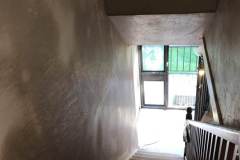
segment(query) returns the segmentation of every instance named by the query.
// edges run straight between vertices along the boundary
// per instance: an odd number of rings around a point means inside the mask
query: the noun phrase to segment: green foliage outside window
[[[169,49],[169,54],[168,63],[169,73],[190,73],[197,72],[198,66],[198,60],[197,51],[197,47],[190,47],[174,46],[170,46]]]

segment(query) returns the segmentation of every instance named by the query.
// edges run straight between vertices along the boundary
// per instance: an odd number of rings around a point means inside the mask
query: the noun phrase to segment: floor
[[[186,111],[182,110],[170,110],[148,109],[141,109],[139,117],[138,128],[138,136],[139,144],[141,151],[147,152],[158,153],[173,155],[176,155],[182,158],[184,150],[183,133],[184,128]]]

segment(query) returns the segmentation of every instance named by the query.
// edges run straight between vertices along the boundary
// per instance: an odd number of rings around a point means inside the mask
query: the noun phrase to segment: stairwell
[[[130,159],[131,160],[183,160],[183,158],[181,156],[177,155],[163,153],[149,152],[141,149],[137,151]]]

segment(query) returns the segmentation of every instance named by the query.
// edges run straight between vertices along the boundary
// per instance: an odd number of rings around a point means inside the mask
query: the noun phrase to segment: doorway
[[[140,69],[141,97],[141,107],[138,125],[139,144],[142,149],[149,151],[183,155],[184,145],[182,138],[185,121],[186,108],[190,107],[194,110],[195,105],[197,80],[198,62],[197,46],[180,46],[158,45],[144,45],[139,47]]]

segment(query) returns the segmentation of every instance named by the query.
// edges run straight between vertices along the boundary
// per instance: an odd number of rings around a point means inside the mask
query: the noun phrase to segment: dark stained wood
[[[205,112],[210,110],[209,94],[207,81],[206,76],[206,74],[202,75],[199,75],[198,73],[197,84],[196,96],[195,113],[195,120],[197,121],[201,121],[202,117],[204,116]],[[200,56],[199,59],[199,70],[202,69],[200,70],[204,69],[204,61],[202,56]]]
[[[222,145],[220,153],[220,160],[224,160],[226,152],[226,149],[228,149],[227,143],[228,143],[226,140],[222,139]]]
[[[197,136],[196,134],[197,138],[197,147],[196,145],[197,151],[197,157],[201,156],[200,155],[200,151],[199,149],[200,143],[200,137],[199,139],[200,135],[200,129],[199,128],[195,128],[197,129]]]
[[[214,157],[213,156],[214,160],[219,160],[219,152],[221,149],[221,143],[222,145],[221,141],[222,143],[222,138],[218,137],[217,138],[217,142],[216,143]]]
[[[212,135],[211,149],[209,156],[209,160],[213,159],[215,146],[216,142],[215,144],[216,140],[216,135],[212,134],[213,136]]]
[[[207,136],[208,132],[206,131],[204,131],[204,139],[203,143],[204,141],[203,146],[203,151],[202,155],[203,159],[205,159],[205,155],[206,151],[207,147],[206,149],[207,145],[206,146],[207,142]]]
[[[216,125],[209,124],[193,121],[188,120],[187,122],[187,126],[189,129],[190,138],[190,142],[186,144],[186,155],[187,159],[194,160],[239,160],[238,149],[240,145],[240,131]]]
[[[210,147],[211,143],[212,133],[208,132],[208,137],[207,144],[207,148],[205,154],[205,159],[207,159],[210,153]]]
[[[199,145],[200,149],[200,153],[199,158],[203,158],[202,157],[203,143],[203,136],[204,132],[201,128],[200,137],[200,147]]]
[[[236,146],[235,144],[234,149],[232,160],[239,160],[239,154],[238,156],[239,146]]]

